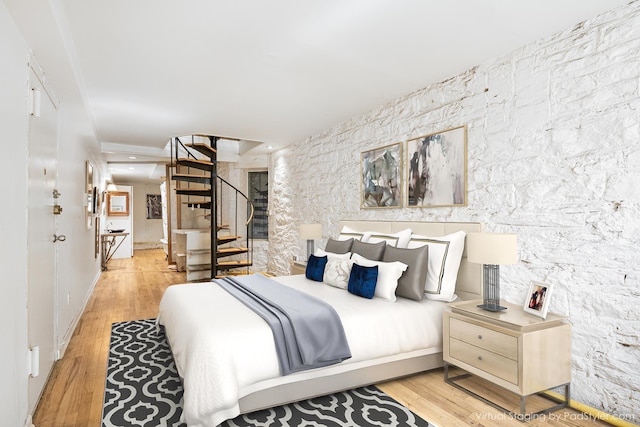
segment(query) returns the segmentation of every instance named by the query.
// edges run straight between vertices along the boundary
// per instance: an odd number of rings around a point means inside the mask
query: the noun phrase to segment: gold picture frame
[[[107,216],[129,216],[129,192],[123,191],[114,191],[107,193]]]
[[[414,138],[407,141],[407,171],[406,175],[407,207],[446,207],[467,206],[467,126],[465,125]]]
[[[360,177],[361,185],[361,208],[365,209],[370,208],[402,208],[402,143],[400,142],[370,150],[361,153],[361,173]]]
[[[86,203],[85,208],[85,221],[87,230],[90,230],[93,224],[94,202],[93,197],[94,185],[93,181],[94,177],[94,169],[92,163],[89,161],[85,161],[85,179],[84,202]]]

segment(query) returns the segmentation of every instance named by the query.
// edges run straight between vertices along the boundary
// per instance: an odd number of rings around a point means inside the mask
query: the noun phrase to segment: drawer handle
[[[478,335],[478,339],[481,340],[483,339],[482,335]]]

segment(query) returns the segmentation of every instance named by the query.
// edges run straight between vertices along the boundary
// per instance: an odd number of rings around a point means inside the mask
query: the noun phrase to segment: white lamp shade
[[[469,233],[466,237],[467,260],[473,263],[499,265],[514,264],[518,262],[517,243],[517,234],[485,233]]]
[[[314,240],[322,238],[322,224],[300,224],[300,238],[307,240]]]

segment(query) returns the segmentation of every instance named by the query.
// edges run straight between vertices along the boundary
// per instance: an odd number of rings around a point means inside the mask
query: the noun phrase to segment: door
[[[128,203],[128,210],[126,215],[108,215],[106,219],[106,230],[122,230],[126,233],[129,233],[124,239],[112,256],[113,259],[125,258],[129,258],[133,257],[133,192],[133,186],[117,185],[118,193],[128,193],[127,201]]]
[[[53,213],[54,192],[57,173],[57,109],[35,74],[31,69],[30,79],[34,108],[39,111],[31,115],[29,120],[28,201],[27,209],[28,215],[28,296],[27,304],[28,326],[28,342],[30,349],[38,347],[39,359],[33,361],[32,365],[37,365],[39,373],[36,377],[30,376],[28,385],[29,403],[29,413],[33,412],[43,389],[56,357],[56,317],[55,306],[56,284],[56,245],[61,243],[53,243],[56,232],[56,217]],[[33,88],[40,94],[34,94]]]

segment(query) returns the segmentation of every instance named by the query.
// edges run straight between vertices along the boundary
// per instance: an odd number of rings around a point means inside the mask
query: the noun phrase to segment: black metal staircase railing
[[[175,169],[172,179],[186,184],[186,188],[180,185],[176,186],[176,194],[180,197],[187,197],[186,205],[191,208],[209,211],[211,238],[210,252],[211,256],[211,278],[231,274],[231,270],[246,268],[247,273],[253,262],[253,234],[251,229],[253,225],[254,209],[253,205],[247,196],[235,186],[217,174],[217,144],[219,137],[208,135],[190,135],[191,143],[184,143],[179,136],[172,138],[171,163]],[[241,202],[246,204],[246,219],[241,221],[239,212]],[[234,234],[223,236],[218,235],[219,230],[230,228]],[[231,247],[220,247],[235,242],[245,246]],[[232,224],[225,225],[225,212],[232,220]],[[233,258],[237,259],[220,261],[221,258]],[[244,237],[240,232],[240,228],[244,228]],[[196,169],[199,173],[192,173],[192,169]],[[231,193],[228,200],[224,195]],[[199,141],[202,140],[208,140],[208,144]]]

